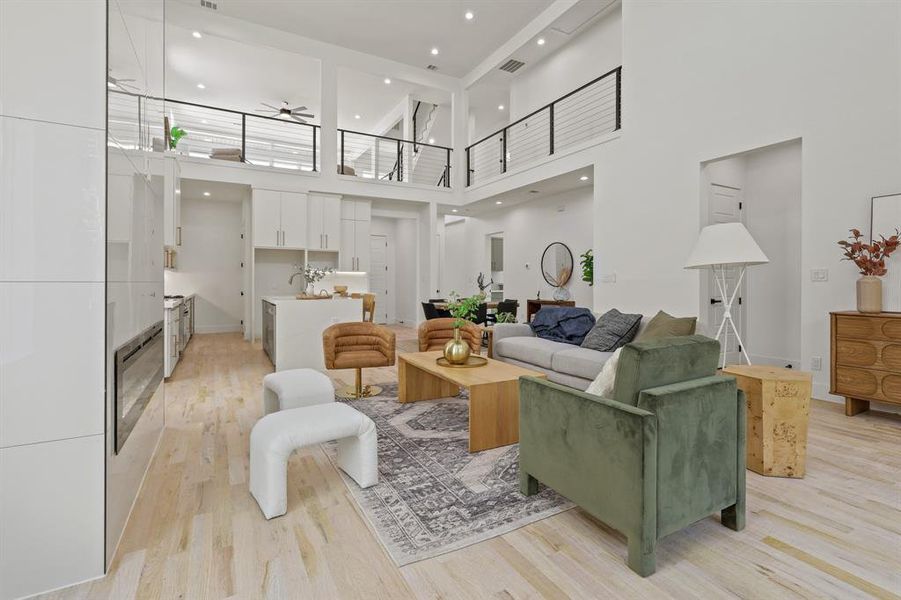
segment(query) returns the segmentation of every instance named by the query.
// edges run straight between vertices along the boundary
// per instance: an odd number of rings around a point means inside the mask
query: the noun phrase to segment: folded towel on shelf
[[[213,148],[209,156],[213,159],[226,160],[241,162],[243,161],[243,157],[241,148]]]

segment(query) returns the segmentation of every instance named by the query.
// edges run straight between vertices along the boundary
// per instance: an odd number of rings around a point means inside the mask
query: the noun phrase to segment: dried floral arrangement
[[[843,249],[844,260],[852,261],[858,268],[861,275],[870,276],[883,276],[888,272],[884,261],[899,247],[899,236],[901,232],[896,228],[895,234],[887,238],[882,235],[870,243],[863,242],[861,231],[855,228],[849,230],[851,235],[845,240],[841,240],[836,243]]]

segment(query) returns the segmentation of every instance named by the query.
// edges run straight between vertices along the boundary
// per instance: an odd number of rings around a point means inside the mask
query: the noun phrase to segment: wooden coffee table
[[[519,377],[526,376],[545,378],[545,374],[488,358],[488,364],[482,367],[464,368],[441,367],[436,364],[436,359],[442,355],[441,351],[426,352],[398,354],[399,402],[403,403],[457,396],[463,387],[469,390],[469,451],[474,452],[516,443],[519,438]]]

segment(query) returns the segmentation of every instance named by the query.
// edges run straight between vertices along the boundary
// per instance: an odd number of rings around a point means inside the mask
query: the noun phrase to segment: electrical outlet
[[[811,358],[811,371],[822,371],[822,357],[815,356]]]
[[[828,281],[828,269],[811,269],[811,281],[816,282],[824,282]]]

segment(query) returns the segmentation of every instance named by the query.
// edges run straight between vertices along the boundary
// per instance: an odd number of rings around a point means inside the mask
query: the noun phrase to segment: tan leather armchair
[[[327,369],[355,369],[355,385],[339,389],[337,395],[346,398],[360,398],[373,396],[381,393],[381,387],[362,385],[362,368],[394,366],[396,356],[396,346],[395,333],[386,328],[367,322],[349,322],[331,325],[323,333],[323,346],[325,365]]]
[[[439,318],[423,321],[418,329],[419,351],[443,350],[445,344],[454,337],[453,328],[454,318]],[[469,344],[471,351],[475,354],[479,354],[481,350],[481,344],[483,329],[474,324],[467,321],[461,329],[461,338]]]

